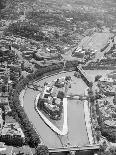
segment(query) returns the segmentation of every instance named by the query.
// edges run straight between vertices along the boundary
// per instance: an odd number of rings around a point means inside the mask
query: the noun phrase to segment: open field
[[[95,33],[90,37],[85,37],[88,39],[85,40],[84,38],[84,42],[82,39],[82,42],[80,42],[79,46],[81,46],[85,49],[88,49],[100,51],[102,49],[103,49],[108,42],[109,39],[111,35],[110,33]]]

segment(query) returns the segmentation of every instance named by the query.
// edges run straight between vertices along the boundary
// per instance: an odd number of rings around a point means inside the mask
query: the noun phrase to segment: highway
[[[68,98],[68,134],[64,136],[60,136],[58,135],[49,128],[40,117],[38,113],[35,111],[34,106],[34,102],[36,97],[39,92],[27,87],[26,91],[25,92],[23,103],[24,109],[29,119],[32,123],[37,132],[40,136],[45,145],[47,145],[48,148],[58,148],[67,147],[68,144],[68,147],[84,146],[89,145],[89,141],[88,139],[86,127],[84,117],[83,101],[73,100],[69,100]],[[39,83],[42,87],[45,81],[48,82],[49,82],[59,77],[69,75],[72,77],[72,81],[71,84],[72,86],[69,92],[69,94],[77,94],[75,93],[82,95],[84,94],[84,90],[87,86],[85,84],[81,79],[77,79],[77,78],[73,76],[74,72],[67,72],[65,73],[59,74],[48,77],[45,78],[39,81],[36,81],[35,84]]]

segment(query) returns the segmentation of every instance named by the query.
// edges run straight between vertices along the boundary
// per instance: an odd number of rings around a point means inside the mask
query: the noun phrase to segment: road
[[[66,147],[66,146],[68,142],[70,146],[84,146],[89,144],[84,117],[84,115],[83,102],[75,100],[68,100],[68,134],[65,136],[59,136],[48,127],[40,117],[37,113],[34,108],[34,104],[35,98],[39,92],[29,88],[27,88],[25,93],[24,100],[24,107],[25,111],[29,118],[29,119],[33,124],[37,132],[41,137],[44,143],[44,144],[48,146],[48,148],[57,148]],[[64,73],[45,78],[40,81],[34,82],[37,83],[39,82],[40,85],[43,85],[45,81],[49,82],[59,77],[69,75],[72,77],[72,86],[69,92],[69,93],[73,94],[77,93],[78,94],[82,94],[84,93],[84,89],[87,87],[84,82],[80,79],[78,79],[73,76],[74,72],[68,72]]]

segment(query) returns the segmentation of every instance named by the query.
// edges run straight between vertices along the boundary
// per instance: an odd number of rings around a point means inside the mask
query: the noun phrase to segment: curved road
[[[74,147],[77,146],[82,146],[89,145],[89,142],[87,134],[86,127],[85,123],[84,116],[83,102],[75,100],[68,100],[68,135],[66,136],[59,136],[48,127],[40,117],[37,113],[34,108],[34,102],[36,97],[39,92],[40,91],[36,91],[30,88],[27,88],[25,92],[23,103],[24,105],[24,109],[30,120],[34,126],[36,130],[41,137],[44,143],[44,144],[48,146],[48,148],[59,148],[66,147],[67,144]],[[84,94],[84,89],[87,87],[84,82],[80,79],[78,79],[73,76],[74,72],[67,72],[65,73],[59,74],[44,78],[42,80],[38,81],[35,82],[35,84],[39,83],[42,87],[45,81],[48,82],[49,82],[59,77],[69,75],[72,77],[72,86],[69,92],[69,94]]]

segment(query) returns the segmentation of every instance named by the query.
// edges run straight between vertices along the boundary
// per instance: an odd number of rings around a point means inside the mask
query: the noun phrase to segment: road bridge
[[[80,73],[81,77],[88,87],[90,87],[92,85],[92,81],[90,77],[89,77],[87,73],[86,75],[86,73],[82,68],[81,66],[77,66],[76,68],[76,72],[77,71]]]

